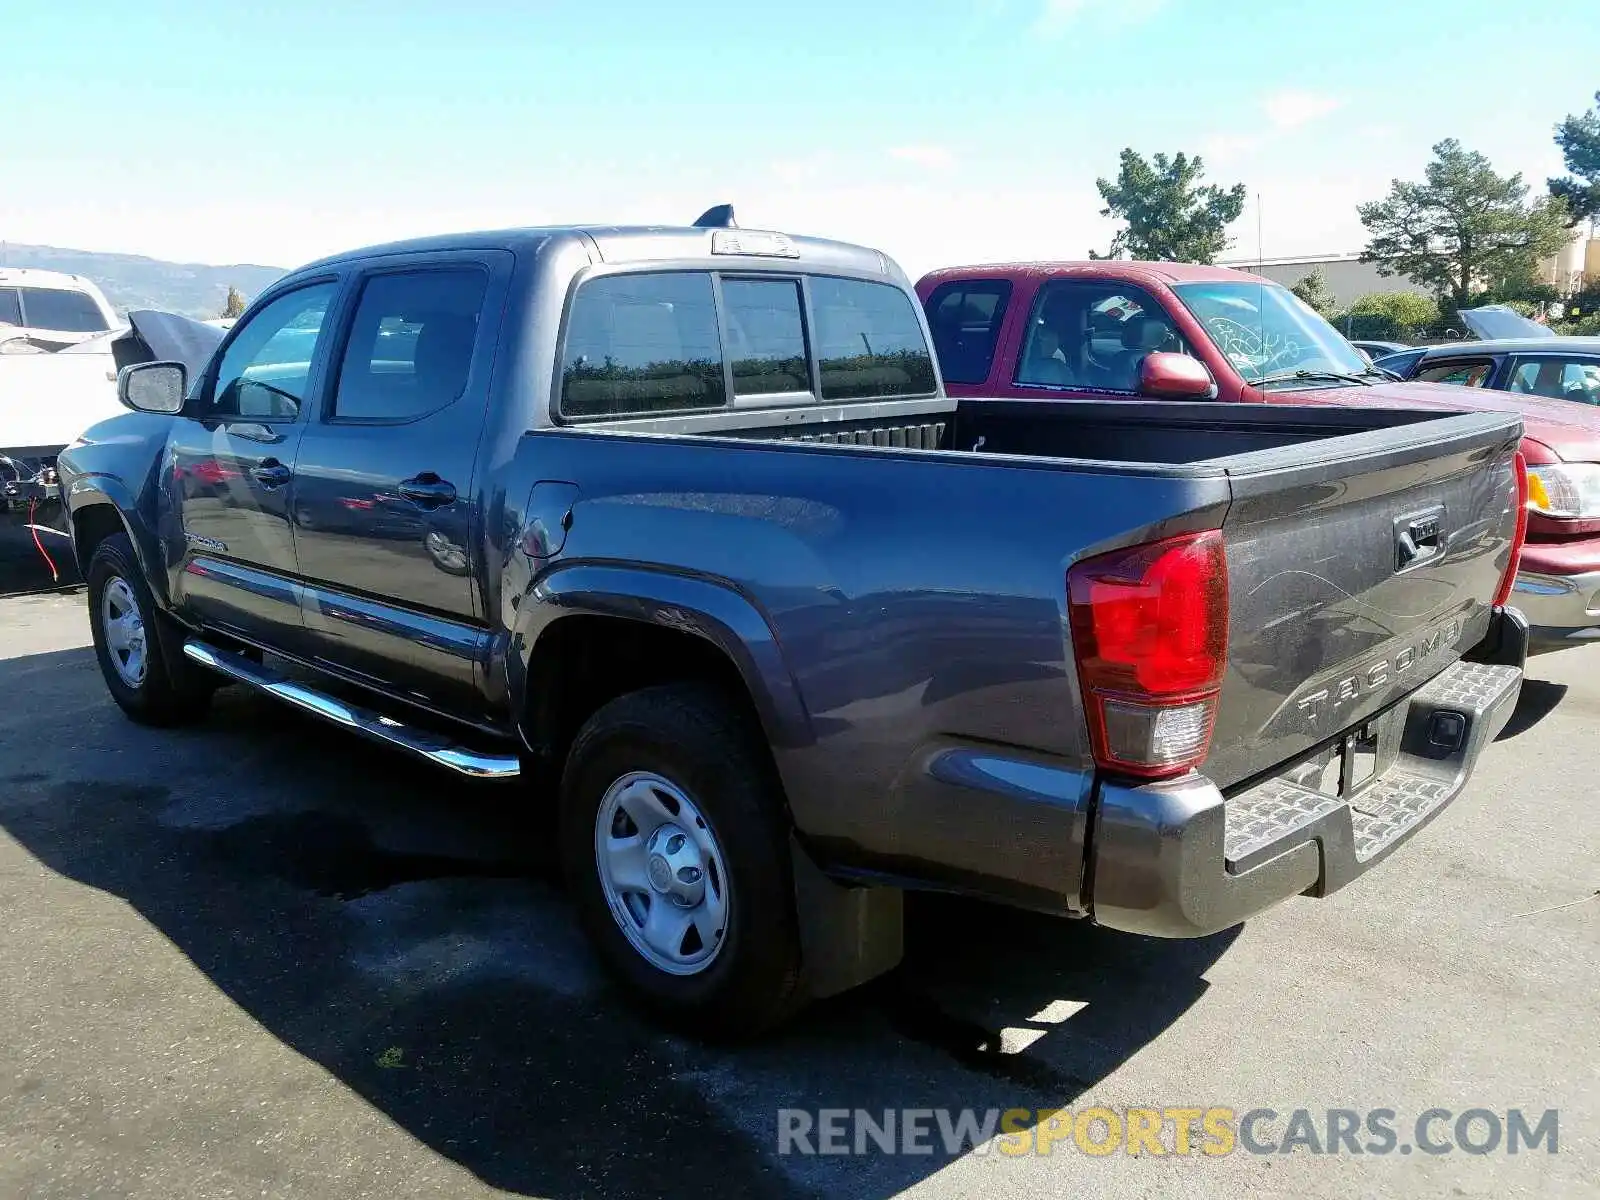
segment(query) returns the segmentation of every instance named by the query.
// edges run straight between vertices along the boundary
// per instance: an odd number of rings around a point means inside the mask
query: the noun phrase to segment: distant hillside
[[[248,300],[285,272],[283,268],[255,265],[218,266],[174,263],[140,256],[8,243],[4,246],[3,266],[32,267],[83,275],[96,283],[119,312],[141,308],[161,309],[199,318],[217,317],[223,308],[229,285],[235,288]]]

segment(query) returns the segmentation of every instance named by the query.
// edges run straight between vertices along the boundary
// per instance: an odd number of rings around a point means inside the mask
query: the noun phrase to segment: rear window
[[[564,352],[560,412],[567,417],[593,417],[690,411],[722,407],[726,404],[721,347],[710,274],[696,272],[664,272],[606,276],[584,283],[573,300]]]
[[[581,284],[572,303],[562,361],[560,412],[566,418],[593,418],[701,411],[725,407],[731,401],[785,403],[928,395],[935,393],[935,369],[915,304],[905,291],[892,285],[824,276],[756,277],[685,271],[604,276]]]
[[[24,287],[19,289],[26,326],[33,328],[69,332],[102,332],[110,327],[96,303],[85,293],[61,289]]]
[[[940,286],[930,295],[927,307],[929,321],[941,372],[947,381],[971,384],[982,384],[988,378],[1011,291],[1011,283],[1005,280],[952,281]]]
[[[722,285],[734,394],[741,397],[811,392],[799,283],[793,279],[744,279],[724,277]]]
[[[816,275],[809,280],[814,317],[821,397],[826,401],[880,397],[929,395],[935,391],[935,370],[915,307],[904,291],[889,284]]]

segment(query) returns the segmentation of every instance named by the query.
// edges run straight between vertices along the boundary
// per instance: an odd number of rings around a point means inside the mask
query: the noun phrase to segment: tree
[[[1100,215],[1125,221],[1127,226],[1117,233],[1104,257],[1090,251],[1091,257],[1143,259],[1208,263],[1232,244],[1224,231],[1242,212],[1246,192],[1243,183],[1226,190],[1217,184],[1199,184],[1204,172],[1200,156],[1154,154],[1149,161],[1129,147],[1121,152],[1119,173],[1115,182],[1097,178],[1096,185],[1106,206]]]
[[[1466,150],[1456,139],[1447,139],[1432,147],[1436,159],[1428,164],[1423,183],[1394,182],[1387,198],[1358,206],[1359,217],[1372,236],[1362,255],[1362,261],[1376,264],[1380,274],[1405,276],[1460,306],[1468,306],[1475,290],[1503,279],[1523,277],[1541,260],[1558,252],[1569,240],[1569,214],[1563,201],[1548,196],[1528,204],[1528,188],[1520,174],[1499,177],[1483,155]]]
[[[1334,313],[1338,306],[1337,298],[1330,289],[1324,272],[1320,267],[1316,267],[1292,286],[1291,291],[1313,309],[1325,317]]]
[[[1564,200],[1568,207],[1574,225],[1586,219],[1600,218],[1600,90],[1595,93],[1596,107],[1580,115],[1569,115],[1556,129],[1555,143],[1562,152],[1568,176],[1549,180],[1549,189],[1552,195]]]
[[[233,286],[229,286],[224,306],[219,317],[235,319],[243,315],[246,306],[244,298]]]
[[[1561,298],[1558,289],[1550,283],[1539,277],[1535,270],[1527,269],[1489,281],[1488,286],[1473,297],[1473,305],[1501,303],[1524,303],[1533,308],[1550,305]]]

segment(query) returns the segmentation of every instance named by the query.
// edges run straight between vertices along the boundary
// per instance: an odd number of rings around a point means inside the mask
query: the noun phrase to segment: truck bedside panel
[[[1050,913],[1079,912],[1093,771],[1016,749],[938,738],[920,747],[896,781],[888,801],[897,838],[895,857],[907,876]]]

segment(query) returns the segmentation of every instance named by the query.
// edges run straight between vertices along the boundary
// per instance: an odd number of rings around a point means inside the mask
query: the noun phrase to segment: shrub
[[[1441,316],[1438,304],[1429,297],[1413,292],[1372,293],[1358,297],[1337,323],[1348,337],[1383,340],[1407,340],[1438,324]]]

